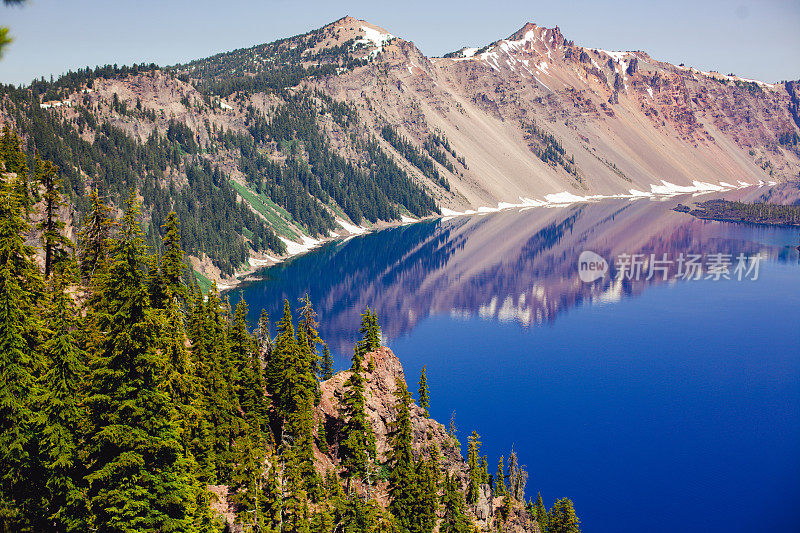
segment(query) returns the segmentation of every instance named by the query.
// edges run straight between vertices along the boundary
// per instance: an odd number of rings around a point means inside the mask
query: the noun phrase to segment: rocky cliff
[[[396,379],[406,380],[400,361],[389,348],[382,346],[379,350],[366,354],[364,358],[366,413],[375,434],[379,462],[386,461],[390,449],[389,438],[392,425],[396,417],[395,404]],[[414,435],[413,449],[417,456],[427,454],[434,445],[439,448],[441,455],[441,469],[460,480],[464,489],[467,482],[467,466],[461,454],[457,440],[450,436],[443,425],[427,416],[424,409],[412,403],[410,411]],[[339,472],[337,453],[343,419],[339,410],[344,393],[344,385],[350,375],[349,370],[336,373],[331,379],[321,383],[322,396],[317,411],[318,420],[322,421],[326,431],[327,452],[315,448],[316,466],[321,475],[331,470]],[[503,504],[502,498],[491,499],[491,489],[487,484],[481,487],[479,500],[475,506],[468,506],[470,515],[481,528],[491,524],[499,524],[499,510]],[[503,521],[504,531],[538,533],[538,526],[521,504],[517,503],[510,508],[507,519]],[[383,505],[388,505],[388,481],[379,480],[368,490]],[[367,487],[360,485],[357,490],[366,492]]]
[[[70,73],[55,82],[36,81],[26,89],[3,88],[0,122],[27,132],[28,144],[59,165],[78,207],[86,190],[95,183],[125,192],[132,185],[140,189],[157,230],[166,205],[208,206],[208,192],[196,192],[198,167],[214,174],[214,191],[227,188],[258,220],[230,225],[246,245],[242,251],[229,250],[230,236],[208,235],[231,217],[217,209],[191,215],[197,224],[209,213],[220,219],[185,243],[195,269],[211,280],[224,281],[329,238],[437,213],[489,211],[514,205],[537,206],[616,196],[633,197],[728,189],[794,179],[800,174],[799,82],[769,83],[662,62],[641,51],[614,52],[580,46],[555,29],[528,23],[509,36],[479,48],[465,48],[441,58],[429,57],[414,44],[366,21],[346,17],[308,33],[167,68],[152,65]],[[277,237],[267,235],[259,224],[267,225]]]

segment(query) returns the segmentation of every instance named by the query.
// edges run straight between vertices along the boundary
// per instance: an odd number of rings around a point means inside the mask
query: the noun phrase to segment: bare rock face
[[[405,380],[403,369],[399,360],[388,347],[383,347],[364,356],[366,413],[375,435],[379,461],[385,461],[389,455],[391,425],[396,417],[395,403],[396,379]],[[464,478],[466,466],[455,440],[450,437],[443,425],[425,415],[425,411],[416,404],[412,404],[410,411],[414,435],[414,452],[427,455],[432,446],[437,445],[442,456],[442,466],[452,473]],[[337,373],[329,380],[321,383],[321,399],[318,409],[318,417],[323,420],[328,431],[327,439],[334,457],[337,449],[337,431],[344,423],[339,407],[344,397],[345,383],[351,374],[350,370]],[[322,471],[333,466],[333,458],[319,452],[317,465]]]
[[[396,417],[395,403],[396,379],[406,380],[400,361],[388,347],[382,347],[364,356],[366,414],[374,431],[379,462],[386,460],[390,449],[389,438],[392,424]],[[413,403],[410,409],[414,438],[413,448],[416,455],[427,456],[433,446],[437,446],[441,454],[441,467],[461,481],[463,490],[467,486],[467,467],[456,441],[450,437],[443,425],[425,415],[424,409]],[[324,422],[328,433],[329,453],[315,450],[317,467],[320,472],[338,469],[337,448],[339,435],[336,430],[344,424],[339,407],[345,392],[345,383],[351,375],[351,371],[342,371],[321,384],[321,399],[317,413],[318,418]],[[493,498],[490,485],[481,485],[478,502],[468,508],[480,530],[501,525],[504,531],[520,533],[540,533],[538,525],[519,502],[514,502],[509,510],[502,509],[503,498]],[[378,482],[371,493],[383,506],[388,504],[387,482]]]

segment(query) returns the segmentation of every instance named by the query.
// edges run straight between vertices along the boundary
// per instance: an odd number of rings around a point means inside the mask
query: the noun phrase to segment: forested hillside
[[[264,258],[286,253],[285,241],[304,242],[306,238],[326,238],[346,225],[371,225],[400,219],[403,214],[421,218],[439,211],[430,191],[402,167],[359,122],[357,109],[301,85],[302,81],[343,72],[375,60],[353,39],[340,45],[312,50],[324,35],[324,30],[163,70],[155,65],[114,66],[80,69],[50,81],[38,80],[26,87],[0,86],[0,122],[20,132],[29,164],[38,156],[54,162],[72,212],[69,228],[77,233],[89,206],[89,192],[93,190],[118,212],[132,189],[142,201],[146,241],[158,249],[167,212],[174,210],[184,229],[181,245],[193,259],[193,267],[213,279],[223,280],[248,267],[250,257]]]
[[[138,196],[128,193],[120,216],[115,216],[100,194],[90,192],[77,243],[67,237],[63,220],[64,188],[53,163],[34,156],[31,166],[15,132],[6,131],[0,144],[0,375],[0,529],[4,532],[262,531],[285,532],[382,531],[391,532],[467,532],[479,527],[565,533],[579,531],[571,501],[561,498],[547,512],[540,497],[525,502],[526,475],[513,452],[492,479],[476,432],[470,436],[466,464],[461,458],[456,433],[427,418],[430,397],[423,373],[419,386],[420,407],[414,404],[396,360],[380,347],[380,328],[375,314],[366,309],[350,370],[334,374],[330,353],[317,332],[316,314],[306,297],[294,312],[287,301],[273,329],[264,313],[255,332],[248,331],[244,300],[233,311],[214,289],[205,297],[188,274],[179,217],[173,210],[166,214],[158,249],[148,245]],[[378,431],[367,413],[382,409],[378,399],[391,404],[382,410],[390,431]],[[396,376],[388,398],[377,398],[376,380]]]

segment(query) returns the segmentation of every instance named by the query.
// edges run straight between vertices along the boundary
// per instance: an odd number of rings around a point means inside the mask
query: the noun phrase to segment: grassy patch
[[[230,180],[230,184],[237,192],[243,198],[257,211],[264,216],[271,226],[279,235],[292,240],[299,240],[297,233],[291,229],[287,221],[292,219],[291,215],[284,209],[273,202],[263,194],[258,194],[235,181]]]
[[[200,288],[202,290],[203,294],[207,294],[209,290],[213,287],[213,282],[199,272],[193,269],[193,272]]]

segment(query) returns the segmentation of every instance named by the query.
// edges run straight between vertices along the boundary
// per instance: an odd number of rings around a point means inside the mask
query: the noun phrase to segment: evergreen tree
[[[0,174],[0,374],[2,378],[0,382],[0,523],[6,531],[23,530],[29,526],[31,518],[42,515],[40,498],[34,491],[32,470],[35,457],[33,449],[32,403],[37,394],[36,372],[41,366],[39,351],[41,325],[37,306],[43,293],[43,284],[40,273],[33,260],[33,251],[23,240],[29,228],[24,217],[25,210],[17,183],[19,178],[4,177]],[[12,155],[7,152],[2,155],[6,170]]]
[[[162,245],[161,272],[166,291],[168,297],[177,299],[181,307],[185,307],[187,296],[187,290],[183,281],[187,268],[181,243],[180,224],[175,211],[171,211],[162,227],[164,234]]]
[[[341,442],[340,451],[343,467],[348,476],[361,478],[366,475],[370,464],[376,457],[375,437],[365,412],[364,381],[363,357],[360,350],[357,346],[352,357],[351,375],[345,382],[345,392],[343,400],[342,412],[345,420],[344,425],[344,438]]]
[[[540,529],[543,533],[547,531],[548,518],[548,514],[543,502],[542,497],[540,492],[537,493],[537,497],[531,513],[534,519],[539,525]]]
[[[428,533],[432,532],[437,522],[437,512],[439,508],[439,502],[440,454],[438,446],[434,445],[429,452],[429,459],[420,458],[416,465],[416,479],[415,488],[418,496],[415,505],[416,525],[410,530],[418,533]]]
[[[325,381],[333,377],[333,360],[329,349],[326,343],[323,347],[323,355],[321,363],[321,370],[322,380]]]
[[[61,195],[61,184],[56,167],[51,161],[43,161],[37,158],[37,166],[40,182],[44,189],[43,197],[44,211],[42,221],[36,226],[42,233],[42,244],[45,255],[44,260],[44,278],[49,278],[55,264],[64,260],[68,255],[68,251],[72,246],[71,241],[63,234],[64,222],[60,220],[58,212],[59,208],[64,205]]]
[[[376,350],[380,348],[381,331],[378,322],[377,315],[371,311],[369,307],[362,314],[362,319],[359,333],[362,337],[358,344],[358,349],[363,355]]]
[[[480,436],[474,430],[468,439],[468,457],[467,461],[468,469],[468,484],[466,498],[467,503],[473,505],[477,503],[480,484],[484,481],[484,476],[480,466],[479,452],[481,443],[479,440]]]
[[[284,500],[282,521],[283,531],[290,531],[294,533],[310,533],[310,527],[308,499],[301,471],[301,460],[297,455],[292,447],[287,447],[282,454],[285,462],[285,488],[286,496]]]
[[[54,281],[49,292],[49,311],[46,316],[49,326],[42,349],[47,370],[41,379],[40,396],[37,400],[39,410],[36,422],[37,429],[41,436],[39,444],[46,473],[46,493],[50,515],[42,518],[57,531],[85,531],[89,523],[89,515],[83,478],[85,471],[82,444],[85,421],[82,400],[85,393],[84,386],[87,371],[85,352],[81,349],[76,329],[78,325],[76,303],[66,291],[69,281],[69,270],[62,267],[54,275]]]
[[[145,284],[144,260],[145,250],[138,219],[139,210],[135,195],[131,192],[119,237],[113,242],[108,275],[101,289],[99,324],[105,334],[92,365],[92,393],[88,400],[90,412],[88,499],[91,510],[95,514],[98,531],[129,531],[145,529],[158,529],[166,531],[194,531],[197,480],[193,476],[194,462],[183,454],[176,408],[163,386],[166,363],[164,356],[157,348],[159,331],[157,313],[151,307]]]
[[[569,498],[561,498],[555,502],[552,508],[548,511],[547,520],[547,533],[580,533],[580,522],[574,510],[573,503]]]
[[[423,365],[419,381],[418,389],[419,399],[419,405],[424,409],[425,416],[429,416],[429,410],[430,406],[429,399],[429,389],[427,384],[426,371],[426,365]]]
[[[108,256],[109,240],[111,236],[112,222],[110,209],[98,194],[96,189],[92,189],[89,196],[90,210],[83,222],[79,237],[79,258],[82,277],[86,281],[92,281],[99,272],[103,271],[107,263]]]
[[[267,518],[264,514],[264,494],[263,480],[265,457],[265,453],[260,436],[256,430],[251,429],[238,438],[234,446],[235,462],[229,489],[232,494],[231,501],[236,505],[238,522],[249,524],[254,528],[260,525],[264,525]]]
[[[400,531],[411,531],[417,518],[415,515],[416,477],[412,447],[413,439],[413,431],[409,410],[412,400],[404,381],[398,376],[395,382],[396,388],[394,393],[395,401],[396,417],[392,429],[390,463],[392,468],[389,483],[390,502],[389,509]]]
[[[246,319],[248,312],[248,305],[242,296],[237,304],[230,331],[230,350],[233,373],[230,377],[234,382],[240,407],[243,409],[247,422],[261,433],[268,431],[268,400],[265,394],[265,380],[258,353],[257,341],[248,332]]]
[[[286,393],[286,376],[292,361],[299,358],[299,349],[296,339],[291,311],[288,300],[284,300],[283,318],[277,323],[277,335],[274,348],[267,362],[266,371],[266,379],[267,389],[271,394],[276,412],[280,418],[285,418],[290,410],[291,399]]]
[[[464,496],[460,489],[458,481],[455,476],[451,477],[445,472],[442,490],[441,502],[443,511],[443,515],[439,527],[440,533],[471,533],[473,530],[471,522],[465,512],[465,505]]]
[[[507,494],[507,491],[505,483],[504,462],[504,457],[501,455],[498,463],[497,470],[495,477],[494,496],[503,496]]]
[[[299,312],[299,317],[298,328],[303,332],[306,342],[306,347],[311,351],[316,352],[316,345],[322,343],[322,339],[320,338],[317,330],[319,325],[316,319],[317,315],[310,300],[308,293],[300,299],[301,306]]]
[[[259,345],[259,351],[260,357],[269,358],[272,350],[272,340],[269,325],[269,316],[265,309],[262,309],[259,319],[257,327],[254,333]]]

